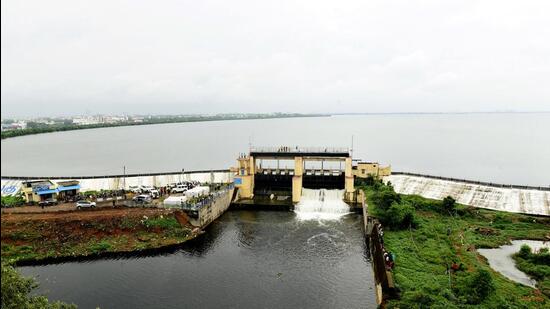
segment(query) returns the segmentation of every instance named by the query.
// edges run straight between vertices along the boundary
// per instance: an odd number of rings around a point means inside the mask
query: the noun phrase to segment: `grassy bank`
[[[125,252],[157,248],[182,243],[194,236],[191,230],[180,225],[175,218],[171,210],[157,209],[114,209],[104,210],[49,214],[9,215],[3,215],[2,219],[1,240],[1,254],[3,262],[27,261],[31,260],[36,261],[49,258],[76,257],[82,257],[104,253]]]
[[[388,307],[393,308],[543,308],[550,306],[549,298],[539,291],[513,282],[491,269],[485,259],[477,253],[476,248],[491,248],[506,244],[513,239],[544,239],[550,232],[550,219],[546,218],[478,209],[456,204],[450,199],[447,204],[417,196],[408,196],[396,194],[391,187],[377,183],[362,186],[366,193],[370,213],[381,218],[384,223],[384,247],[396,255],[395,267],[393,270],[395,282],[401,293],[401,299],[388,302]]]
[[[533,252],[531,248],[527,245],[521,247],[519,252],[513,255],[517,267],[522,271],[537,281],[537,286],[546,296],[550,297],[550,251],[546,248],[542,248],[537,252]]]

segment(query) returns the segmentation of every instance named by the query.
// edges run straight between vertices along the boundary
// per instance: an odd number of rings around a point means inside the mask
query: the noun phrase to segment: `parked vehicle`
[[[148,186],[142,185],[141,187],[140,185],[141,193],[150,193],[154,190],[156,190],[156,188],[152,186]]]
[[[181,185],[177,185],[176,187],[171,189],[171,193],[183,193],[188,190],[188,186],[186,185],[185,185],[179,184]]]
[[[143,194],[136,196],[133,199],[134,202],[139,203],[148,203],[152,202],[152,200],[151,196]]]
[[[151,198],[156,199],[160,197],[160,193],[159,190],[155,189],[151,190],[150,189],[149,193],[151,197]]]
[[[129,191],[133,193],[139,194],[142,193],[141,188],[138,186],[129,186]]]
[[[53,206],[58,204],[58,202],[56,200],[52,199],[49,199],[41,201],[37,204],[42,207],[49,206]]]
[[[76,208],[80,210],[80,209],[85,208],[94,208],[96,207],[96,203],[95,202],[85,201],[87,200],[76,201]]]

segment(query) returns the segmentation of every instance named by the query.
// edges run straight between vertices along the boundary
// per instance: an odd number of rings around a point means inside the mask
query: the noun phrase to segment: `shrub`
[[[442,201],[442,209],[444,212],[445,213],[450,213],[454,212],[456,207],[456,203],[455,199],[450,196],[446,196]]]
[[[398,230],[416,226],[415,211],[414,207],[407,203],[398,204],[394,202],[389,209],[381,214],[381,220],[383,224],[389,228]]]
[[[370,174],[365,178],[363,179],[359,178],[355,178],[355,184],[358,186],[369,186],[374,188],[375,189],[383,185],[383,182],[377,177],[371,174]]]
[[[472,299],[475,303],[479,303],[489,296],[495,289],[495,288],[491,274],[487,270],[481,269],[472,277],[470,287],[473,293],[472,295]]]
[[[37,285],[33,279],[23,277],[11,266],[1,263],[1,308],[10,309],[29,308],[64,309],[75,308],[77,306],[59,302],[50,303],[46,297],[42,296],[32,296],[30,295],[33,290],[37,288]]]
[[[550,251],[546,248],[542,248],[537,252],[532,252],[531,248],[527,245],[522,245],[519,252],[512,256],[516,262],[516,266],[522,271],[526,273],[531,277],[537,280],[543,286],[545,281],[550,277]],[[548,293],[544,290],[543,288],[543,292]]]
[[[400,195],[395,192],[391,186],[382,186],[379,190],[375,191],[371,198],[372,202],[382,211],[385,211],[389,209],[393,203],[399,203],[401,200]]]
[[[25,200],[22,195],[16,195],[14,196],[2,196],[1,199],[1,207],[16,207],[24,205],[25,201]]]
[[[489,271],[481,269],[476,272],[463,279],[455,288],[455,292],[467,303],[477,305],[484,301],[495,289],[495,285],[492,277]]]
[[[522,245],[518,254],[521,258],[527,259],[531,254],[532,251],[531,250],[530,246],[526,244]]]

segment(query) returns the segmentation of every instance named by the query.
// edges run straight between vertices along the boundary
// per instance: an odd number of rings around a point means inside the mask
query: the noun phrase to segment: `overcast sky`
[[[297,112],[448,112],[510,110],[523,111],[550,110],[550,1],[440,1],[368,1],[302,1],[212,0],[188,1],[55,1],[2,0],[1,82],[2,116],[43,116],[92,113],[158,113]]]

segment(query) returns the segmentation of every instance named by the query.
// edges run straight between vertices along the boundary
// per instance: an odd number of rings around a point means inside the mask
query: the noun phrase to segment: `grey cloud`
[[[504,2],[500,1],[351,1],[344,2],[302,1],[92,1],[8,1],[2,1],[2,115],[28,116],[91,112],[133,112],[137,109],[145,113],[256,112],[288,111],[299,112],[347,112],[549,110],[550,106],[550,23],[547,18],[550,6],[547,1]]]

